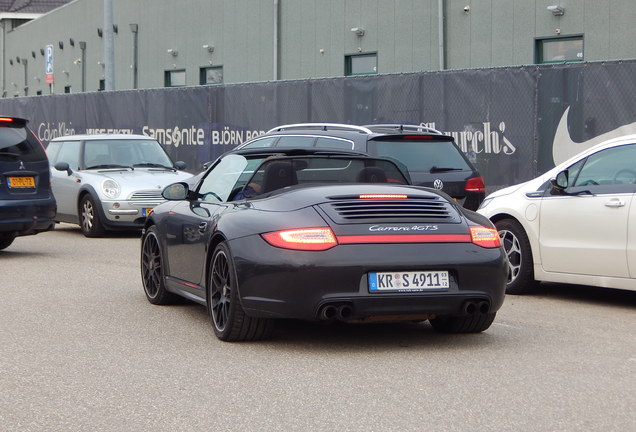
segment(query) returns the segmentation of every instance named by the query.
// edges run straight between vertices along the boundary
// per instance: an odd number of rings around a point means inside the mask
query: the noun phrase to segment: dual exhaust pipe
[[[490,309],[490,304],[486,301],[467,301],[463,306],[462,310],[464,314],[469,315],[483,314],[484,315],[488,313]]]
[[[349,319],[352,315],[353,310],[351,306],[347,304],[329,304],[322,307],[319,312],[319,319],[328,321],[339,320],[343,321]]]

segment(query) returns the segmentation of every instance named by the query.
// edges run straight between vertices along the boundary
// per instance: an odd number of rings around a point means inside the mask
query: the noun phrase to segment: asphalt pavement
[[[480,335],[441,335],[426,324],[327,325],[291,321],[280,323],[272,340],[253,343],[222,343],[214,337],[205,308],[185,301],[175,306],[153,306],[144,298],[139,269],[140,242],[137,233],[98,239],[86,239],[76,226],[62,224],[53,232],[18,239],[0,255],[0,431],[408,431],[636,431],[636,292],[547,284],[528,296],[508,296],[492,327]]]

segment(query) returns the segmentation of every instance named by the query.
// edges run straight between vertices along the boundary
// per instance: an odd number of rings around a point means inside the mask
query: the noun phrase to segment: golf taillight
[[[485,248],[496,248],[501,246],[500,238],[496,229],[492,228],[485,227],[479,226],[470,226],[471,241],[475,244],[481,246]]]
[[[485,193],[485,185],[483,177],[480,176],[478,177],[471,178],[466,181],[465,188],[466,191],[469,192]]]
[[[294,229],[284,230],[266,233],[261,235],[270,245],[281,248],[294,250],[315,251],[323,251],[332,248],[338,244],[336,237],[330,228],[304,228],[300,229]]]

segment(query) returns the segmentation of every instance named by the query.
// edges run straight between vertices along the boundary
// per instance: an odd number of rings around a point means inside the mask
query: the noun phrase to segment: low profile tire
[[[507,256],[508,268],[508,279],[506,289],[506,294],[523,294],[527,293],[537,286],[534,276],[532,250],[526,233],[522,226],[516,221],[512,219],[504,219],[495,223],[503,247]]]
[[[487,330],[495,319],[496,313],[488,313],[486,314],[477,314],[465,316],[442,316],[429,320],[433,328],[440,333],[478,333]]]
[[[145,233],[142,239],[141,256],[141,276],[144,289],[147,298],[150,303],[157,305],[163,305],[172,304],[178,296],[166,290],[165,286],[163,258],[157,232],[157,228],[152,225]]]
[[[8,247],[12,244],[16,237],[15,235],[4,235],[0,237],[0,250],[6,249]]]
[[[273,324],[272,320],[251,317],[246,315],[240,303],[234,262],[228,247],[225,243],[220,243],[215,249],[208,272],[207,305],[213,329],[216,335],[220,340],[229,342],[240,341],[252,341],[264,339],[271,335]]]
[[[80,200],[79,215],[80,226],[83,234],[87,237],[95,238],[96,237],[103,237],[105,230],[101,221],[96,202],[90,195],[86,195]]]

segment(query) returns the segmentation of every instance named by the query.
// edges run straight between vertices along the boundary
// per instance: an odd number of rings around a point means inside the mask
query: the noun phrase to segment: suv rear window
[[[373,155],[394,158],[404,163],[411,172],[468,171],[473,171],[462,152],[450,141],[416,140],[373,140],[368,143],[368,152]]]
[[[46,154],[43,148],[39,142],[27,128],[22,125],[8,123],[10,124],[0,124],[0,158],[4,155],[9,154],[19,156],[22,161],[29,162],[46,160]]]

